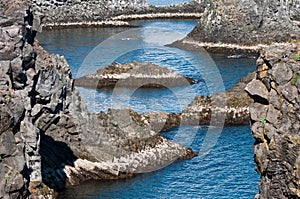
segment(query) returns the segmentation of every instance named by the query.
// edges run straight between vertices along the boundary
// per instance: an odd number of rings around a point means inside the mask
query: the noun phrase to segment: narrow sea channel
[[[221,54],[210,54],[210,58],[214,63],[216,67],[211,67],[211,63],[207,62],[207,54],[192,52],[164,46],[165,43],[180,39],[190,32],[197,23],[193,20],[152,20],[150,21],[138,21],[134,24],[138,26],[137,30],[130,28],[96,28],[52,30],[44,31],[38,38],[43,47],[50,52],[65,56],[70,66],[74,78],[81,76],[85,73],[93,73],[98,69],[106,66],[107,60],[112,60],[121,63],[126,63],[134,61],[143,62],[151,62],[160,66],[169,68],[181,74],[196,79],[197,83],[190,88],[194,95],[210,95],[219,91],[220,85],[207,85],[205,79],[220,73],[223,80],[225,90],[229,89],[238,82],[240,78],[255,70],[255,58],[249,58],[233,59]],[[234,127],[224,128],[218,142],[209,154],[203,157],[199,157],[186,161],[179,161],[159,171],[140,175],[131,179],[107,182],[86,182],[78,186],[70,188],[61,194],[61,198],[210,198],[253,198],[258,191],[257,186],[259,177],[254,170],[255,165],[253,160],[252,147],[254,141],[251,136],[249,125],[240,127]],[[189,102],[190,98],[184,98],[186,94],[182,92],[182,96],[175,95],[171,90],[167,89],[139,89],[135,91],[130,100],[129,107],[140,113],[153,111],[180,112]],[[79,88],[81,94],[90,112],[107,111],[111,107],[112,90],[98,90]],[[207,130],[207,126],[185,127],[180,131],[188,137],[190,132],[196,129],[197,133],[190,147],[198,152]],[[132,41],[132,37],[121,37],[125,40],[119,40],[120,36],[124,31],[128,33],[141,34],[136,36],[134,41],[139,44],[138,48],[118,55],[122,42],[126,40]],[[96,48],[102,56],[90,65],[84,65],[87,56]],[[177,128],[162,135],[172,140],[177,132]],[[184,88],[174,88],[181,92]],[[104,48],[109,44],[109,49]],[[183,98],[183,102],[177,100]],[[155,34],[156,30],[160,34]]]

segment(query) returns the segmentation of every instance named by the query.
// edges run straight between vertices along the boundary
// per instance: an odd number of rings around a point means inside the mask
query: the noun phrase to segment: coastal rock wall
[[[214,43],[219,42],[223,43],[244,44],[249,44],[266,43],[288,41],[292,39],[299,39],[300,25],[300,1],[298,0],[283,1],[267,0],[219,0],[209,1],[204,13],[197,26],[189,35],[194,40],[202,42],[210,42]]]
[[[66,1],[58,0],[32,0],[32,4],[37,14],[38,12],[43,20],[43,26],[53,28],[87,26],[99,26],[103,25],[114,26],[127,26],[130,24],[124,20],[146,19],[169,18],[189,18],[198,19],[203,12],[207,3],[207,0],[202,0],[200,1],[196,0],[183,4],[160,7],[158,7],[148,4],[147,0],[95,0],[91,1],[81,0],[64,0]]]
[[[32,0],[33,6],[42,13],[44,14],[44,24],[51,23],[69,23],[76,22],[95,21],[99,21],[104,20],[110,16],[114,16],[119,14],[132,13],[138,13],[144,10],[149,7],[149,6],[146,0],[94,0],[90,1],[82,0],[68,0],[64,1],[60,0]]]
[[[31,44],[35,31],[29,28],[32,24],[32,18],[26,14],[26,9],[27,5],[22,2],[14,2],[14,5],[9,1],[1,1],[0,34],[0,112],[0,124],[1,122],[0,132],[0,198],[20,198],[28,196],[28,192],[30,179],[40,179],[40,172],[33,172],[31,178],[28,171],[33,168],[40,169],[40,164],[37,145],[38,140],[37,134],[33,137],[26,139],[29,134],[34,132],[27,131],[22,134],[25,126],[21,125],[21,121],[26,122],[25,117],[25,109],[24,104],[26,97],[22,95],[20,90],[24,89],[27,79],[25,68],[30,69],[34,64],[35,54],[33,53]],[[28,30],[24,25],[24,19],[28,26]],[[19,96],[18,100],[15,96]],[[30,153],[30,157],[27,155]]]
[[[261,176],[261,180],[259,186],[259,194],[255,197],[260,199],[267,198],[300,198],[300,44],[273,45],[263,50],[260,57],[257,62],[257,73],[256,78],[247,85],[246,90],[255,101],[250,107],[251,126],[252,134],[255,139],[255,143],[253,149],[255,155],[256,169]]]

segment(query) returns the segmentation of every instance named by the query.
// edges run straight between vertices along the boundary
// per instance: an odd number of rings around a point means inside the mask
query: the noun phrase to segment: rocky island
[[[203,14],[194,30],[183,40],[176,42],[176,46],[180,46],[184,47],[188,44],[198,46],[203,46],[207,50],[212,52],[233,53],[257,53],[265,46],[275,42],[287,42],[291,40],[299,40],[299,28],[300,24],[299,11],[299,1],[282,2],[259,0],[260,1],[249,0],[251,1],[243,0],[217,0],[215,1],[203,1],[204,4],[207,3]]]
[[[118,63],[114,63],[104,68],[99,70],[95,73],[81,77],[75,80],[75,85],[77,86],[94,88],[113,87],[117,85],[117,87],[138,88],[140,87],[149,88],[172,87],[177,86],[187,86],[196,82],[190,78],[182,76],[174,71],[164,68],[158,66],[150,63],[142,63],[135,62],[122,65]]]
[[[194,100],[180,113],[169,113],[157,112],[142,114],[143,118],[144,116],[148,122],[153,130],[158,132],[163,131],[167,131],[175,127],[187,125],[210,125],[211,123],[212,117],[220,117],[224,119],[218,121],[217,120],[215,124],[221,123],[226,126],[232,126],[245,125],[249,124],[250,117],[249,112],[249,106],[254,102],[244,89],[249,82],[251,82],[255,75],[254,73],[250,73],[249,75],[241,79],[238,84],[231,88],[228,92],[215,94],[211,96],[206,97],[202,96],[196,96]]]

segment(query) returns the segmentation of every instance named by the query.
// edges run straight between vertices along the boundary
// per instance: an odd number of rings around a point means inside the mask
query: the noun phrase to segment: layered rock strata
[[[29,5],[22,1],[12,3],[8,1],[1,1],[0,56],[0,119],[0,198],[51,197],[55,192],[64,188],[66,184],[73,184],[90,179],[116,179],[131,176],[137,173],[152,171],[164,167],[177,159],[194,156],[193,152],[175,143],[168,142],[157,133],[151,130],[149,124],[144,119],[134,112],[129,110],[112,110],[106,114],[102,113],[97,115],[89,114],[74,84],[69,67],[64,57],[57,55],[51,55],[44,51],[35,39],[35,36],[41,27],[39,13],[32,12]]]
[[[202,96],[198,96],[189,104],[187,108],[180,113],[172,113],[154,112],[141,115],[150,123],[152,129],[157,132],[170,130],[171,128],[180,126],[181,125],[223,125],[227,126],[238,125],[245,125],[249,124],[250,117],[249,112],[249,106],[254,102],[244,90],[247,84],[253,79],[255,75],[254,73],[250,73],[250,74],[240,80],[239,83],[232,88],[227,92],[221,93],[206,97]]]
[[[149,63],[143,63],[134,62],[122,65],[118,63],[114,63],[104,68],[99,70],[95,73],[85,76],[79,78],[75,80],[75,85],[77,86],[95,88],[112,87],[116,86],[120,88],[137,88],[141,87],[154,88],[166,87],[183,86],[187,86],[195,82],[191,78],[185,77],[179,74],[174,71]]]
[[[255,198],[300,198],[300,103],[300,44],[273,45],[263,50],[260,57],[257,61],[257,71],[256,78],[247,85],[246,90],[255,102],[250,106],[251,126],[252,134],[255,139],[255,143],[253,149],[255,155],[256,169],[261,176],[261,180],[259,186],[259,193]]]
[[[219,42],[215,43],[203,41],[198,41],[196,40],[192,37],[185,37],[184,39],[176,41],[171,44],[169,44],[166,46],[174,47],[185,50],[194,51],[202,51],[204,50],[211,53],[219,53],[229,55],[243,55],[251,56],[251,57],[259,55],[260,50],[268,45],[264,44],[257,44],[245,45],[226,43],[221,43]]]

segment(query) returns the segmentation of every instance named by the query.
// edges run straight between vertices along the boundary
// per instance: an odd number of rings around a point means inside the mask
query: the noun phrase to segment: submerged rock
[[[111,87],[117,86],[119,88],[127,87],[137,88],[141,87],[156,88],[164,87],[185,86],[195,83],[191,78],[185,77],[175,72],[165,68],[149,63],[143,63],[134,62],[122,65],[118,63],[114,63],[108,66],[103,69],[98,70],[96,73],[79,78],[74,81],[76,86],[96,88]]]

